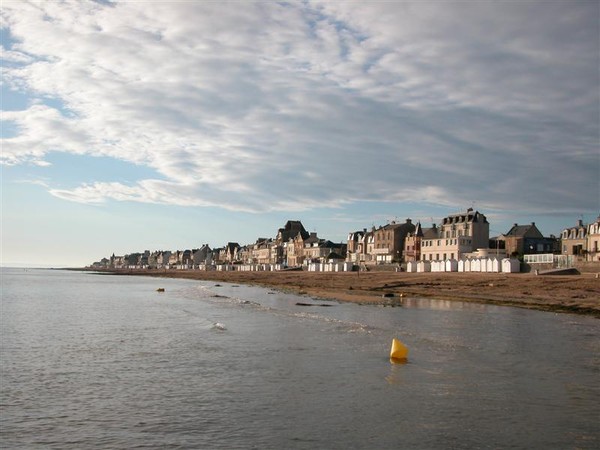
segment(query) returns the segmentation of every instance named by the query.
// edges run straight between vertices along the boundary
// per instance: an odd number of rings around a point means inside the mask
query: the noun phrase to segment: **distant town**
[[[580,220],[572,227],[564,229],[559,236],[543,236],[534,223],[513,225],[506,233],[493,237],[489,236],[489,223],[485,215],[471,209],[445,217],[441,223],[426,227],[407,218],[403,223],[391,222],[385,225],[349,232],[346,243],[337,243],[318,237],[316,232],[307,232],[300,220],[289,220],[273,237],[259,238],[252,244],[241,245],[236,242],[229,242],[221,248],[210,248],[207,243],[196,249],[176,250],[156,250],[105,257],[91,265],[91,269],[256,270],[281,270],[300,269],[312,271],[338,271],[367,270],[373,266],[389,266],[410,272],[429,271],[450,271],[519,272],[522,264],[543,264],[547,267],[568,267],[580,263],[600,263],[600,216],[593,223],[585,224]]]

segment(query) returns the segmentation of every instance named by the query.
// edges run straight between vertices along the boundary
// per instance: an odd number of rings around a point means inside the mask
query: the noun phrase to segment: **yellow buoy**
[[[393,338],[390,354],[390,361],[394,363],[403,363],[407,361],[408,354],[409,350],[402,342],[395,338]]]

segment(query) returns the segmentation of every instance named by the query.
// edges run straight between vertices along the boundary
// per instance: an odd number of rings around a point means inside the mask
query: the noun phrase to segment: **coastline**
[[[190,270],[122,269],[99,272],[120,275],[131,275],[187,279],[256,285],[326,300],[330,300],[368,305],[400,306],[405,298],[425,298],[516,307],[559,313],[572,313],[600,317],[600,281],[595,274],[538,276],[527,273],[510,274],[494,273],[414,273],[382,271],[335,273],[318,273],[302,271],[264,272],[230,272]]]

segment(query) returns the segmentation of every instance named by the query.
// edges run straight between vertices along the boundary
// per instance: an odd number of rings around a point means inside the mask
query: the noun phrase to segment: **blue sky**
[[[494,235],[507,231],[513,223],[535,222],[545,235],[556,234],[581,218],[588,223],[600,214],[600,5],[597,1],[533,2],[140,2],[4,2],[0,11],[2,55],[2,265],[84,266],[107,255],[145,250],[197,248],[206,242],[215,248],[233,240],[243,244],[274,235],[288,219],[301,220],[307,229],[334,241],[345,241],[347,232],[408,218],[428,224],[472,206],[487,215]]]

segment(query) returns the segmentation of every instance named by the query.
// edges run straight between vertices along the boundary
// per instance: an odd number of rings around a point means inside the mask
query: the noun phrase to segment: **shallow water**
[[[600,448],[600,322],[595,318],[444,301],[407,299],[402,309],[313,301],[334,305],[329,308],[298,306],[297,302],[312,303],[310,298],[279,293],[267,289],[210,282],[101,275],[59,271],[2,269],[1,386],[0,442],[3,448],[225,448],[289,449],[408,448],[413,449],[456,448]],[[392,337],[399,337],[410,349],[408,364],[392,365],[388,358]]]

